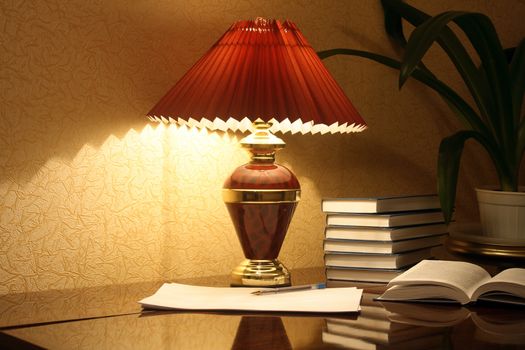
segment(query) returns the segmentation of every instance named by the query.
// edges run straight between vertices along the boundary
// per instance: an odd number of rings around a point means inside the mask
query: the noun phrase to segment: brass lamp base
[[[272,260],[256,260],[246,259],[235,268],[232,273],[231,286],[238,287],[283,287],[291,285],[291,279],[290,274],[286,267],[276,259]]]

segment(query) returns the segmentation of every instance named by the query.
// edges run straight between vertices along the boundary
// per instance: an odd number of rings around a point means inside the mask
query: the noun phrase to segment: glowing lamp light
[[[151,120],[214,130],[252,132],[239,142],[251,152],[251,161],[237,168],[224,183],[223,196],[246,258],[232,273],[232,286],[266,286],[277,287],[291,284],[290,272],[277,259],[289,225],[300,197],[300,185],[295,175],[288,169],[275,163],[275,152],[285,146],[284,142],[272,133],[278,132],[296,134],[352,133],[366,130],[366,124],[296,26],[289,21],[268,20],[260,18],[252,21],[237,21],[147,114]]]

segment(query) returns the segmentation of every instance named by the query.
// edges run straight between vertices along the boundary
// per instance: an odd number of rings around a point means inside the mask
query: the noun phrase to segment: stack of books
[[[325,326],[322,335],[323,342],[327,344],[341,346],[346,348],[359,349],[379,349],[383,348],[394,349],[428,349],[439,348],[442,343],[446,328],[417,326],[394,322],[390,318],[390,312],[379,303],[372,301],[377,295],[369,293],[364,293],[362,298],[361,307],[361,311],[357,319],[327,318]]]
[[[340,286],[344,281],[372,283],[387,283],[413,265],[421,261],[432,257],[432,248],[442,245],[447,232],[437,195],[417,195],[409,196],[366,198],[346,198],[326,199],[322,200],[322,210],[327,214],[324,247],[327,281],[329,286]]]

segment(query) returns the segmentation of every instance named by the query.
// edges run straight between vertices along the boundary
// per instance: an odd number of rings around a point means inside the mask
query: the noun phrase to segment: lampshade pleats
[[[361,131],[366,128],[366,124],[342,90],[324,66],[315,52],[294,24],[288,21],[281,23],[275,20],[259,20],[253,21],[240,21],[234,24],[212,47],[168,92],[152,109],[148,114],[151,119],[219,130],[249,130],[252,121],[258,118],[273,122],[272,131],[299,133],[344,133]]]

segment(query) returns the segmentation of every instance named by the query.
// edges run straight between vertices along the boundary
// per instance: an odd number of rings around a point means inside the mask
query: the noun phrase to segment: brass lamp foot
[[[238,287],[283,287],[291,285],[291,279],[290,274],[286,267],[276,259],[272,260],[256,260],[246,259],[237,266],[232,272],[232,279],[231,286]]]

